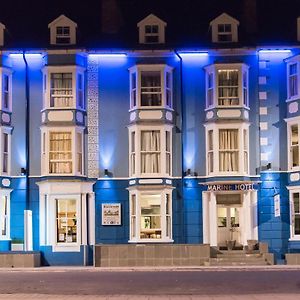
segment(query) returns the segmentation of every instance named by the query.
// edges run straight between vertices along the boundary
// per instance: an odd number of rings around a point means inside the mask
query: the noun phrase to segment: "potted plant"
[[[235,227],[233,227],[231,226],[229,230],[230,232],[230,240],[226,240],[226,245],[228,250],[233,250],[235,248],[236,240],[233,239],[233,232],[235,231]]]
[[[24,243],[23,239],[16,238],[12,238],[11,243],[11,251],[23,251],[24,249]]]

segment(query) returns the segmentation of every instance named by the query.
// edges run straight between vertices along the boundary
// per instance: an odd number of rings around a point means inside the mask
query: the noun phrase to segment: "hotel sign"
[[[253,191],[254,189],[254,184],[252,183],[241,183],[237,184],[208,184],[208,186],[207,190],[215,192],[216,191]]]

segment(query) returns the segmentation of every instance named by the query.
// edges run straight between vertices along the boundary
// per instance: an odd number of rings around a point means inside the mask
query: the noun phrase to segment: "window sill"
[[[71,244],[70,242],[69,246],[67,243],[66,245],[62,244],[57,244],[52,247],[52,251],[55,252],[80,252],[80,245],[78,244]]]
[[[298,96],[294,96],[290,98],[286,99],[286,101],[287,103],[298,100],[300,99],[300,95],[296,95]]]
[[[144,244],[163,243],[172,243],[175,241],[172,239],[164,238],[166,239],[133,239],[128,241],[128,243],[140,243]]]

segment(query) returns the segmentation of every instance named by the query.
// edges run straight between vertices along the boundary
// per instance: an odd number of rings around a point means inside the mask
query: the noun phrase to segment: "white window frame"
[[[206,135],[206,174],[209,176],[242,176],[249,175],[250,170],[249,161],[249,127],[249,123],[240,122],[232,124],[228,123],[227,124],[221,123],[213,123],[205,125]],[[225,172],[219,170],[219,131],[223,129],[224,130],[229,129],[238,130],[238,152],[239,150],[238,159],[238,170]],[[209,132],[212,131],[212,137],[213,139],[212,144],[213,150],[210,150],[208,145],[209,139]],[[212,172],[209,172],[210,164],[208,157],[210,152],[213,157],[213,165]],[[247,145],[244,145],[244,132],[246,133],[246,137]],[[247,161],[245,166],[245,151],[247,154]],[[247,146],[247,149],[244,147]]]
[[[130,207],[129,211],[130,215],[130,232],[129,243],[168,243],[173,242],[172,235],[172,188],[157,188],[152,190],[145,190],[133,189],[129,191]],[[141,197],[147,195],[160,195],[161,202],[160,202],[161,230],[161,238],[140,238],[141,228]],[[166,202],[167,196],[168,194],[169,202],[169,212],[167,215],[166,206]],[[168,218],[171,225],[169,235],[167,232],[167,226]],[[135,194],[135,212],[133,211],[132,198]],[[135,225],[133,220],[133,216],[135,219]]]
[[[233,24],[232,24],[228,22],[229,23],[221,23],[217,24],[218,34],[217,32],[218,36],[218,42],[221,43],[229,43],[233,41]],[[222,26],[225,30],[225,26],[229,26],[228,25],[230,26],[230,31],[224,31],[226,30],[222,31],[220,30],[220,26]],[[225,41],[226,40],[221,40],[220,37],[222,36],[230,36],[230,39],[229,39]]]
[[[155,125],[151,126],[143,125],[133,125],[129,126],[129,143],[130,147],[129,152],[129,171],[130,177],[168,177],[172,176],[172,130],[173,126],[165,124],[166,125]],[[141,131],[160,131],[160,173],[142,173],[141,168]],[[170,148],[167,152],[166,138],[166,132],[169,132],[170,144]],[[170,156],[170,173],[167,173],[167,157]],[[134,131],[135,142],[132,141],[133,133]],[[135,149],[130,149],[134,143]],[[135,157],[135,163],[131,162]],[[135,165],[135,170],[133,170],[133,165]]]
[[[172,110],[173,104],[173,79],[172,68],[167,65],[158,64],[156,65],[136,65],[129,69],[130,73],[130,110],[137,109],[145,109],[162,108],[166,108]],[[161,82],[160,87],[161,101],[161,105],[155,106],[142,106],[141,98],[142,90],[142,86],[141,82],[142,72],[160,72],[160,80]],[[169,73],[170,79],[170,87],[167,86],[167,73]],[[168,92],[170,96],[170,105],[167,105],[167,96]],[[134,86],[132,81],[134,76],[132,75],[136,73],[135,77],[136,81]],[[133,100],[135,95],[135,101]]]
[[[6,207],[6,214],[2,214],[4,213],[0,210],[0,218],[1,226],[2,228],[2,222],[6,222],[6,234],[4,235],[3,236],[2,229],[1,227],[0,230],[0,240],[10,240],[10,217],[11,213],[10,208],[10,194],[12,190],[10,189],[0,189],[0,195],[1,207],[2,209],[2,205],[3,197],[6,197],[6,202],[7,200]]]
[[[55,109],[59,110],[66,109],[74,109],[85,110],[85,81],[84,77],[85,73],[85,68],[78,66],[48,66],[43,69],[43,78],[44,84],[43,82],[44,90],[43,97],[44,99],[43,104],[43,109]],[[51,74],[72,74],[72,95],[67,95],[71,100],[71,105],[67,106],[51,106]],[[82,83],[81,81],[82,87],[82,92],[79,91],[78,85],[79,75],[81,75]],[[82,96],[82,106],[79,105],[79,97],[80,93]]]
[[[160,28],[159,24],[146,24],[144,27],[144,34],[145,44],[159,44],[159,38],[160,38],[159,34]],[[150,37],[150,38],[155,37],[157,38],[157,41],[155,42],[148,41],[146,40]],[[152,32],[153,31],[153,27],[155,27],[157,28],[157,32]],[[151,32],[147,32],[147,27],[150,27],[151,31]]]
[[[0,150],[1,148],[0,157],[0,175],[5,176],[7,176],[11,174],[11,136],[12,128],[10,127],[6,127],[2,126],[0,129]],[[7,161],[7,170],[5,173],[3,169],[4,153],[4,134],[6,134],[8,139],[7,142],[8,142]]]
[[[0,110],[7,112],[11,112],[12,110],[12,71],[6,68],[2,67],[0,67],[0,79],[1,77],[0,84],[1,97],[0,106]],[[4,101],[5,93],[9,94],[8,95],[8,107],[4,107]],[[5,76],[9,77],[8,78],[8,90],[6,91],[4,91],[5,86],[4,81]]]
[[[300,72],[300,68],[299,61],[298,63],[299,58],[296,60],[292,60],[291,62],[287,63],[287,101],[292,101],[299,98],[300,94],[299,92],[300,86],[300,80],[299,76]],[[296,76],[296,82],[297,82],[296,86],[297,92],[295,95],[291,95],[290,86],[290,79],[291,77],[290,72],[290,68],[292,65],[296,65],[296,74],[292,75],[295,76]]]
[[[242,107],[249,108],[249,68],[246,64],[240,63],[234,63],[230,64],[224,63],[226,64],[215,64],[205,67],[206,73],[206,109],[217,108],[227,108]],[[220,71],[225,71],[228,70],[238,70],[238,95],[239,105],[219,105],[218,101],[219,96],[218,73]],[[212,96],[213,100],[211,104],[209,102],[209,90],[212,90]],[[212,73],[212,83],[213,87],[211,89],[209,86],[209,77]],[[246,80],[244,80],[244,76],[246,76]],[[243,98],[246,94],[246,99]],[[246,93],[244,92],[246,88]]]
[[[42,127],[41,130],[41,171],[42,175],[51,176],[84,176],[84,127]],[[72,173],[50,173],[49,162],[50,164],[50,157],[49,153],[50,149],[50,133],[57,133],[66,132],[70,132],[71,136],[71,151]],[[81,153],[81,167],[79,165],[78,154]],[[81,149],[77,148],[81,145]],[[81,173],[79,170],[81,169]]]
[[[294,197],[294,194],[299,193],[299,198],[300,196],[300,186],[294,186],[290,187],[287,187],[289,191],[289,199],[290,217],[290,239],[288,240],[295,241],[299,241],[300,239],[300,234],[294,234],[294,205],[293,201]],[[299,214],[300,216],[300,213]]]
[[[65,26],[59,25],[61,26],[56,26],[55,28],[56,40],[56,44],[59,45],[67,45],[71,43],[71,27],[68,25],[63,25]],[[59,39],[61,38],[66,39],[70,39],[66,42],[58,42],[58,38]],[[61,28],[62,32],[63,33],[58,33],[58,29]],[[68,30],[68,34],[67,34],[64,32],[67,28]]]

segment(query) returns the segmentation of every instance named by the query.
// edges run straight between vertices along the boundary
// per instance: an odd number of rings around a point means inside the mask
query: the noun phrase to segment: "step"
[[[216,258],[211,258],[218,261],[225,261],[223,262],[228,261],[264,261],[266,260],[262,257],[256,258],[257,257],[252,257],[242,258],[244,257],[238,258],[223,257],[220,257]]]
[[[247,254],[243,253],[243,254],[234,253],[232,254],[217,254],[217,258],[227,257],[232,258],[258,258],[262,257],[262,254],[259,253],[255,254]]]
[[[250,261],[244,262],[246,261],[240,262],[223,262],[211,261],[206,263],[207,266],[258,266],[267,265],[269,264],[265,261],[261,262],[262,261]]]

